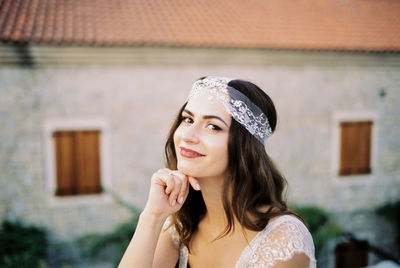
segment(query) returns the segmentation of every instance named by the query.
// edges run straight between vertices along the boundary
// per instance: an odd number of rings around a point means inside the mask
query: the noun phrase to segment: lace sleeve
[[[179,236],[177,231],[175,227],[172,222],[172,216],[169,216],[166,220],[164,224],[162,229],[170,234],[172,238],[173,243],[178,250],[179,250],[180,246],[179,245]]]
[[[309,259],[309,268],[316,268],[316,263],[314,255],[314,245],[311,235],[302,222],[293,216],[281,216],[273,221],[250,242],[238,264],[237,267],[272,267],[279,262],[290,262],[296,254],[304,254]]]

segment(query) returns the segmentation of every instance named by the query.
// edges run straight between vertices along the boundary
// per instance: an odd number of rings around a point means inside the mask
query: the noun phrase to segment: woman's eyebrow
[[[204,115],[203,118],[206,119],[217,119],[221,121],[223,123],[229,128],[228,124],[220,117],[213,115]],[[192,116],[194,116],[194,114],[190,111],[186,109],[184,109],[183,112],[185,112]]]

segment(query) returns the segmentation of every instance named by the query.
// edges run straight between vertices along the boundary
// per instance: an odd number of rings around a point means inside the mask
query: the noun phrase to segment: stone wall
[[[182,59],[176,57],[160,64],[153,59],[151,64],[137,62],[131,65],[61,65],[26,68],[13,66],[1,66],[0,75],[0,219],[7,217],[20,219],[47,227],[56,239],[71,239],[89,232],[106,231],[129,217],[129,212],[110,199],[100,203],[93,199],[54,205],[49,200],[46,166],[47,158],[44,134],[46,122],[53,120],[84,119],[100,119],[108,123],[108,167],[112,190],[124,199],[140,208],[145,205],[151,173],[164,166],[163,147],[169,127],[179,107],[185,100],[192,83],[199,77],[211,74],[245,79],[256,83],[270,95],[276,104],[279,119],[276,133],[267,141],[266,148],[289,182],[289,199],[291,203],[317,205],[338,213],[374,208],[386,202],[400,198],[400,89],[400,56],[395,54],[386,62],[387,55],[315,52],[311,53],[258,51],[259,58],[255,61],[254,51],[241,52],[240,64],[227,64],[225,59],[235,54],[231,51],[221,52],[220,60],[216,59],[207,64],[203,61],[213,53],[203,50],[192,52],[197,55],[194,61],[187,55]],[[335,167],[338,143],[335,134],[338,122],[333,118],[338,114],[372,114],[374,118],[373,172],[371,176],[352,178],[337,178]],[[350,226],[352,221],[344,218],[341,223],[345,226]]]

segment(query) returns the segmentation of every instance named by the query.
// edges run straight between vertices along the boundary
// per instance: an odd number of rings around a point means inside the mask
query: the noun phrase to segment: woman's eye
[[[223,130],[220,127],[214,124],[208,124],[206,127],[206,128],[214,131],[218,131]],[[188,124],[192,124],[193,123],[193,119],[190,117],[186,116],[182,116],[182,118],[181,122]]]
[[[191,118],[186,116],[182,116],[182,121],[186,123],[192,123],[192,119]]]
[[[212,130],[218,131],[222,129],[216,125],[212,124],[209,124],[207,127]]]

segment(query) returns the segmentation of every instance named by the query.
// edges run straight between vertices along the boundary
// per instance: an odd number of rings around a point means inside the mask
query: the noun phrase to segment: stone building
[[[54,240],[70,240],[90,232],[106,232],[129,217],[129,212],[116,203],[109,192],[115,193],[123,199],[140,208],[145,205],[151,173],[164,166],[163,147],[169,127],[178,109],[184,102],[192,83],[201,76],[216,75],[245,79],[254,82],[267,92],[275,102],[279,117],[277,131],[267,141],[266,148],[289,182],[289,202],[294,204],[319,206],[338,215],[337,219],[343,228],[384,248],[389,248],[394,239],[382,236],[388,230],[385,224],[364,212],[400,198],[400,3],[392,1],[304,1],[295,5],[278,1],[178,1],[127,1],[123,3],[101,0],[96,2],[88,1],[22,1],[2,0],[0,4],[0,189],[0,219],[15,218],[49,228]],[[77,154],[80,147],[75,144],[88,144],[90,153]]]

